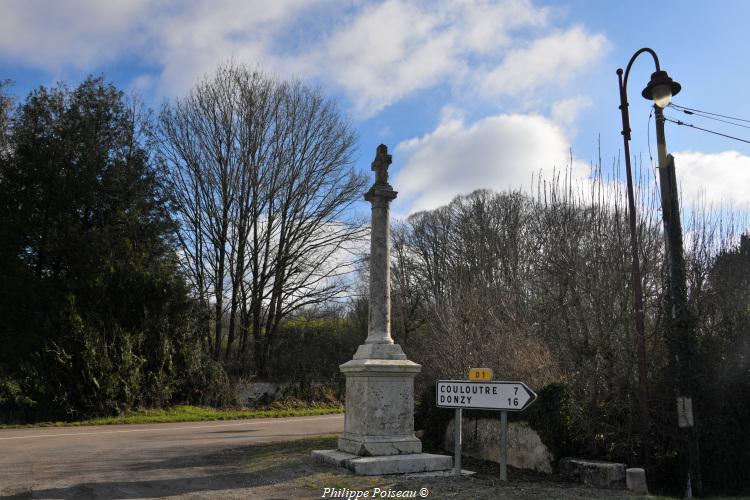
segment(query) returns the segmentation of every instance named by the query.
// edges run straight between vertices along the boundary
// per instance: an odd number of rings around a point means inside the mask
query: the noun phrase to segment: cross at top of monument
[[[392,161],[392,156],[388,154],[387,145],[382,144],[377,147],[375,160],[372,162],[371,169],[376,172],[376,183],[388,184],[388,175],[387,170]]]
[[[372,162],[371,169],[376,172],[376,178],[375,182],[364,196],[365,200],[369,201],[373,203],[373,207],[378,206],[382,208],[383,206],[396,198],[397,194],[388,183],[388,168],[392,161],[392,157],[388,152],[387,146],[382,144],[377,147],[374,161]]]

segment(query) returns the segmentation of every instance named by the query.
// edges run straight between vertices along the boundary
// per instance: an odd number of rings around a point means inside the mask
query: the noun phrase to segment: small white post
[[[501,434],[500,467],[500,481],[507,481],[507,455],[508,435],[507,431],[508,427],[507,416],[507,411],[501,411]]]
[[[459,476],[461,475],[462,463],[461,451],[462,439],[462,434],[461,430],[462,426],[462,408],[455,408],[454,427],[454,475]]]

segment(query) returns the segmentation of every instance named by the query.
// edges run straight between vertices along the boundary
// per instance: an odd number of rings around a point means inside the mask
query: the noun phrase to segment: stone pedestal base
[[[452,468],[452,457],[443,455],[420,453],[405,455],[369,457],[363,457],[335,450],[316,450],[311,453],[313,458],[320,462],[345,468],[359,475],[375,475],[398,474],[416,473],[448,470]]]
[[[337,450],[314,450],[312,455],[315,460],[345,468],[360,475],[406,474],[450,470],[454,464],[451,456],[421,453],[422,443],[414,434],[414,377],[421,370],[421,366],[408,360],[398,344],[384,344],[372,343],[361,345],[353,359],[339,367],[346,377],[345,431],[339,437]]]
[[[414,377],[420,371],[421,366],[408,360],[399,346],[394,344],[365,344],[360,347],[352,360],[339,367],[346,377],[345,432],[339,437],[338,446],[339,451],[361,456],[380,456],[422,453],[421,442],[415,437],[413,421],[414,407]],[[378,355],[377,359],[369,358],[374,354]]]

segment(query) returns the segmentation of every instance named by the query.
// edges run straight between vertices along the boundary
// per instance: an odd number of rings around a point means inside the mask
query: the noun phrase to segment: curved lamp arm
[[[645,47],[640,49],[634,53],[626,67],[623,85],[626,89],[627,86],[628,76],[632,66],[636,59],[641,53],[648,52],[653,57],[656,69],[656,71],[660,71],[660,65],[658,57],[654,51],[650,48]],[[622,74],[622,69],[617,69],[618,74]]]
[[[625,139],[625,148],[629,150],[627,142],[631,140],[627,96],[627,83],[629,74],[632,66],[638,56],[647,51],[653,58],[657,72],[661,71],[658,57],[652,49],[647,47],[640,49],[633,54],[627,65],[623,76],[623,71],[620,67],[616,72],[618,76],[620,93],[620,107],[622,114],[623,128],[621,132]]]

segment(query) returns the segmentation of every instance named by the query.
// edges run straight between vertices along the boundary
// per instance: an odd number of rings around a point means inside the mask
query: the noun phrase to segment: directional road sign
[[[436,391],[437,406],[445,408],[480,409],[493,410],[520,411],[525,409],[538,397],[524,382],[510,381],[486,381],[464,380],[444,380],[437,382]]]

